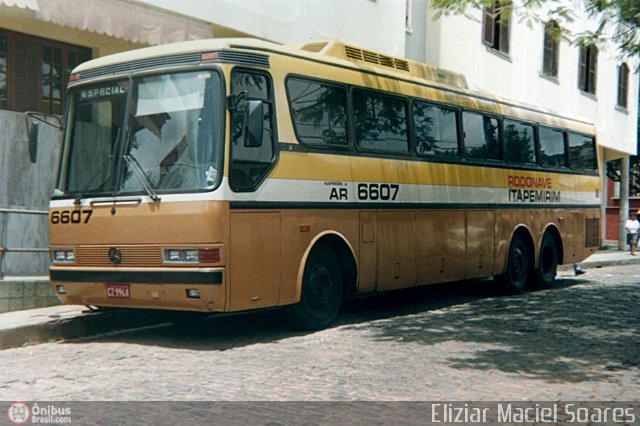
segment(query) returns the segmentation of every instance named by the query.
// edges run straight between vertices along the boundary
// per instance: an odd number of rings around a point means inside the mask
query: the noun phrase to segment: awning
[[[39,11],[38,0],[0,0],[0,6],[16,7],[23,9],[29,9],[35,11]]]
[[[39,10],[33,15],[38,19],[55,24],[106,35],[137,43],[152,45],[191,40],[211,38],[212,34],[211,26],[201,21],[158,9],[149,7],[130,0],[0,0],[5,3],[10,2],[39,3]]]

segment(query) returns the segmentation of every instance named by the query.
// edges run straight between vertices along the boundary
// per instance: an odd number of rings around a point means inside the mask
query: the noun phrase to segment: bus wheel
[[[342,277],[337,257],[327,245],[320,244],[312,249],[305,266],[303,275],[301,299],[299,303],[289,308],[289,317],[297,328],[305,330],[318,330],[326,327],[331,324],[338,314],[342,298]]]
[[[526,286],[527,279],[529,272],[530,259],[526,242],[522,237],[515,235],[512,240],[511,244],[509,248],[507,263],[507,268],[504,274],[500,275],[498,278],[499,283],[504,291],[509,294],[518,294],[523,292]]]
[[[533,284],[538,288],[549,288],[554,284],[558,265],[558,249],[554,238],[550,234],[546,233],[543,237],[540,248],[539,267],[533,271]]]

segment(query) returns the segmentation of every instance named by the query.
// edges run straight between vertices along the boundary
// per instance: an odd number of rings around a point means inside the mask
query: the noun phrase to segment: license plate
[[[107,283],[106,288],[106,293],[108,298],[121,299],[126,299],[130,298],[130,285],[127,283]]]

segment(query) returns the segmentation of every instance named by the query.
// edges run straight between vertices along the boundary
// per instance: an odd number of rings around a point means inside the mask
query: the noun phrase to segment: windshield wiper
[[[93,184],[96,180],[105,170],[105,166],[112,164],[114,157],[110,153],[100,165],[95,173],[89,181],[78,193],[74,199],[74,205],[80,205],[82,200],[87,192],[90,190]],[[99,184],[98,188],[102,187],[108,180],[112,178],[111,173]]]
[[[123,155],[123,157],[127,163],[131,168],[138,179],[141,183],[144,190],[154,202],[160,202],[161,198],[159,197],[153,189],[150,181],[148,177],[145,173],[143,169],[135,158],[129,155]]]

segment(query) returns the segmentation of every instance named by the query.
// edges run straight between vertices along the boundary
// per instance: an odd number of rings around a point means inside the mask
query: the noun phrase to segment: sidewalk
[[[61,305],[50,307],[11,312],[0,314],[0,350],[32,344],[81,337],[114,331],[119,329],[154,326],[167,321],[152,311],[110,312],[91,312],[84,306]],[[620,251],[613,247],[606,250],[601,250],[579,264],[583,269],[587,269],[634,264],[640,264],[640,253],[636,256],[631,256],[628,251]],[[559,266],[559,272],[573,271],[572,264]]]

